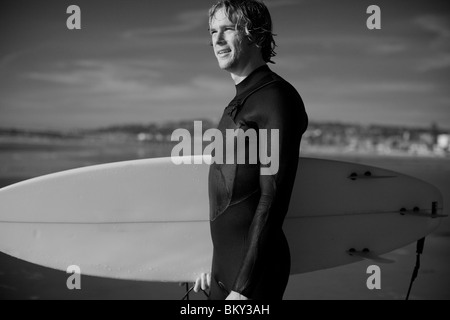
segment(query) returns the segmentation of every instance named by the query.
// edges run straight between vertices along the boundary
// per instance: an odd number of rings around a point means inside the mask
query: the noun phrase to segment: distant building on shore
[[[450,134],[439,134],[437,138],[437,147],[442,150],[445,151],[450,151]]]

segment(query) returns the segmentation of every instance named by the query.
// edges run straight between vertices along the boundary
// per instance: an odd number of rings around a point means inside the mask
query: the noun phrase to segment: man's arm
[[[265,94],[258,100],[262,101],[258,106],[256,122],[259,129],[267,129],[267,138],[271,137],[271,130],[278,130],[279,141],[267,141],[267,151],[278,146],[279,152],[279,169],[274,175],[260,175],[260,183],[261,195],[248,235],[248,248],[233,287],[233,291],[248,297],[256,285],[262,268],[261,261],[265,253],[267,245],[272,240],[272,236],[281,229],[288,206],[297,168],[300,140],[307,122],[303,104],[299,96],[296,101],[288,94],[279,91],[265,90]],[[261,169],[266,168],[270,165],[261,165]],[[277,146],[273,146],[275,142]]]

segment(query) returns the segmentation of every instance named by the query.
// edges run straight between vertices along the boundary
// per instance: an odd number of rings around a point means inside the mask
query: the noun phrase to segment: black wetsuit
[[[245,164],[236,164],[236,148],[234,153],[235,159],[234,164],[226,163],[225,147],[223,151],[224,164],[213,163],[209,169],[210,228],[214,247],[210,299],[224,299],[232,289],[251,299],[281,299],[287,284],[290,271],[290,256],[288,244],[282,230],[282,225],[287,212],[293,186],[296,175],[301,137],[306,129],[308,120],[301,97],[291,85],[273,72],[266,65],[257,69],[236,86],[236,96],[225,109],[217,129],[222,132],[225,145],[226,129],[235,129],[240,128],[245,131],[251,128],[257,132],[261,129],[267,129],[267,137],[271,136],[270,129],[279,129],[279,171],[274,175],[260,175],[261,163],[249,164],[247,155]]]

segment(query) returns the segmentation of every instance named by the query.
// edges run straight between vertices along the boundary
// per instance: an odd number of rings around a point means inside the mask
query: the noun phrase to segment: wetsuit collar
[[[259,67],[254,70],[242,81],[239,84],[235,85],[236,89],[236,96],[239,96],[241,94],[246,92],[257,84],[266,76],[271,73],[271,72],[270,68],[266,65],[264,65]]]

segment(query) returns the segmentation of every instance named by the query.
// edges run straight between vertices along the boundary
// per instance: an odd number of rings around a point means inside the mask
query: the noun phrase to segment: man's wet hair
[[[209,9],[209,23],[211,24],[212,19],[217,11],[223,8],[229,20],[234,23],[245,32],[247,38],[261,48],[262,57],[266,63],[275,63],[270,59],[276,56],[276,52],[274,50],[276,46],[274,38],[275,34],[272,33],[272,20],[269,12],[266,6],[263,2],[256,0],[220,0]]]

